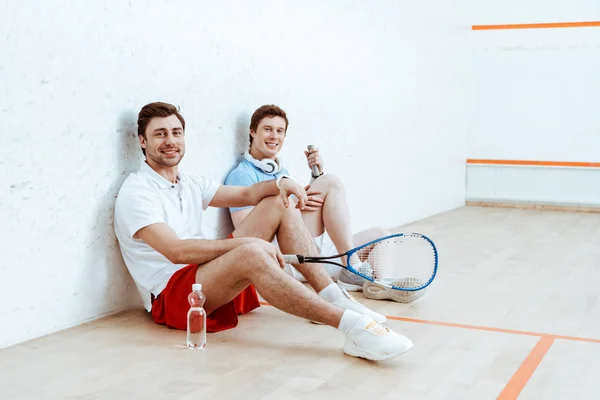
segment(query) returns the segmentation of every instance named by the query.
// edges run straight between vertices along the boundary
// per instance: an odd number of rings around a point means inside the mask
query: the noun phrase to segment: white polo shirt
[[[114,210],[114,225],[120,248],[126,265],[136,284],[147,310],[151,311],[151,294],[158,296],[166,286],[171,276],[178,270],[186,266],[185,264],[174,264],[143,241],[133,237],[136,232],[149,225],[163,222],[168,224],[181,239],[204,238],[201,227],[202,221],[202,213],[209,205],[220,185],[211,179],[200,176],[192,176],[179,171],[177,185],[168,181],[150,167],[143,161],[138,172],[132,173],[127,177],[119,191]]]

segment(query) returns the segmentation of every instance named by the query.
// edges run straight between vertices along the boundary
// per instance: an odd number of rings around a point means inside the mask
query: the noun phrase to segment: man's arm
[[[214,207],[232,207],[255,206],[263,199],[269,196],[280,195],[286,208],[289,204],[288,197],[293,194],[298,199],[300,207],[303,207],[307,200],[307,196],[304,188],[291,179],[284,178],[280,180],[278,189],[275,180],[266,181],[257,183],[250,186],[235,186],[221,185],[208,205]]]
[[[203,264],[223,255],[241,245],[253,243],[257,244],[264,248],[283,268],[285,263],[281,254],[272,244],[257,238],[235,238],[223,240],[185,239],[180,239],[172,229],[165,223],[156,223],[145,227],[139,230],[134,236],[142,240],[155,250],[162,254],[171,262],[175,264]]]
[[[163,255],[170,261],[175,264],[192,264],[197,263],[201,264],[212,260],[230,251],[239,246],[248,242],[244,239],[210,240],[196,239],[180,239],[174,231],[165,223],[156,223],[145,227],[140,230],[133,236],[142,240],[155,250]]]

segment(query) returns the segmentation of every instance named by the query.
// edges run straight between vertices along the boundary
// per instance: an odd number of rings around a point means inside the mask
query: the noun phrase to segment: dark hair
[[[138,114],[138,136],[142,136],[146,139],[146,128],[153,117],[167,117],[175,114],[180,121],[185,132],[185,121],[183,117],[179,112],[179,108],[168,103],[160,102],[156,102],[144,105]],[[145,149],[141,148],[144,155],[145,155]]]
[[[285,130],[287,130],[289,123],[287,116],[284,110],[279,107],[275,105],[263,105],[254,112],[252,116],[249,129],[256,132],[256,130],[261,120],[266,117],[273,117],[277,116],[282,117],[285,121],[286,125]],[[253,140],[252,135],[249,134],[250,146]]]

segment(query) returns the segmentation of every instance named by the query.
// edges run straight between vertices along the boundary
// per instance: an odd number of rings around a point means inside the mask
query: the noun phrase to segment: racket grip
[[[319,176],[320,173],[318,168],[317,166],[313,166],[312,168],[311,166],[312,174],[315,177]],[[308,145],[307,148],[307,150],[309,154],[313,151],[314,147],[314,145]]]
[[[299,255],[283,255],[285,263],[292,264],[300,264],[304,263],[304,257]]]

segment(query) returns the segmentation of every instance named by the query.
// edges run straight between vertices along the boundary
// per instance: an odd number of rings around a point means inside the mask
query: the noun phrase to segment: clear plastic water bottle
[[[188,300],[191,306],[187,315],[187,346],[191,349],[204,349],[206,345],[206,313],[203,307],[206,298],[202,290],[202,285],[196,282],[192,287],[192,291],[188,296]]]

